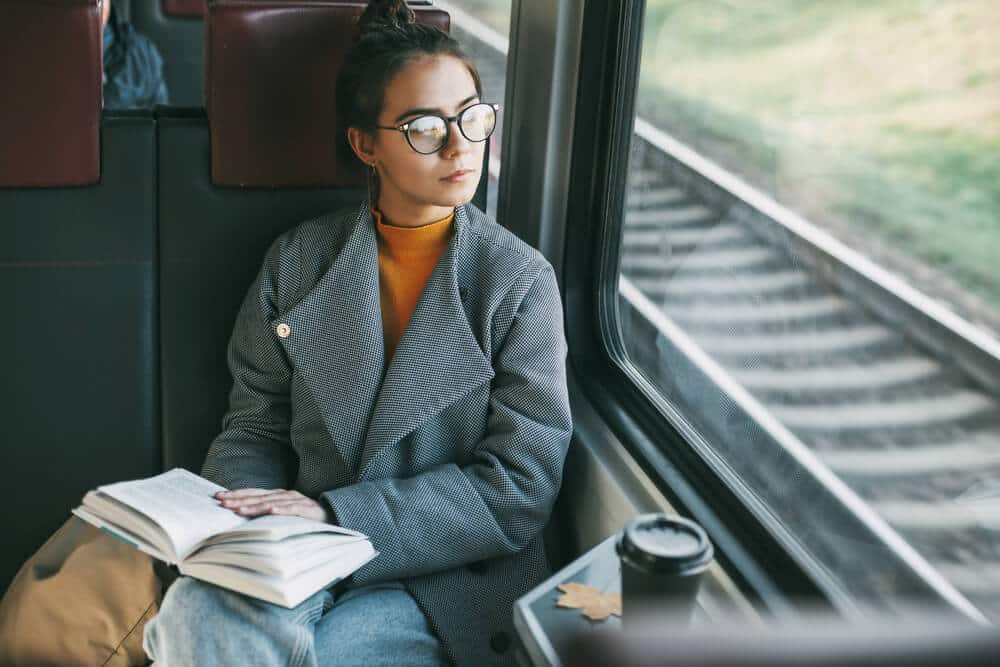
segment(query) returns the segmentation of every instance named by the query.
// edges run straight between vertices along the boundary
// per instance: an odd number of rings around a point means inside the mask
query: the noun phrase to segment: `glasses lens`
[[[489,104],[483,103],[471,106],[460,114],[458,122],[463,135],[470,141],[477,142],[486,140],[494,131],[496,120],[495,109]]]
[[[407,132],[408,137],[412,147],[418,152],[428,154],[436,152],[446,143],[447,125],[443,119],[435,116],[421,116],[409,122]]]

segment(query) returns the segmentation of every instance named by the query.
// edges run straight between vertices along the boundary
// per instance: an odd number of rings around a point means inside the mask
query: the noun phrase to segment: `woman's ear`
[[[351,127],[347,129],[348,141],[352,149],[359,159],[366,165],[370,166],[375,162],[374,147],[374,138],[371,134],[367,133],[356,127]]]

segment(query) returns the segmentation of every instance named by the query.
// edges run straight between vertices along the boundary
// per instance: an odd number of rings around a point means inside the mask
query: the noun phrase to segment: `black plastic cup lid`
[[[619,555],[628,560],[632,565],[655,572],[682,574],[693,574],[704,569],[712,560],[714,551],[706,533],[697,523],[681,517],[658,514],[643,514],[628,523],[618,541],[617,548]]]

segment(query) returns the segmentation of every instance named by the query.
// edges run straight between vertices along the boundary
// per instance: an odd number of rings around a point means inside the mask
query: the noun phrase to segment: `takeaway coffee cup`
[[[641,619],[662,619],[685,623],[690,621],[697,592],[704,572],[712,561],[714,552],[706,533],[697,523],[680,517],[663,514],[644,514],[635,518],[626,525],[616,544],[616,549],[621,561],[623,624],[629,626]]]

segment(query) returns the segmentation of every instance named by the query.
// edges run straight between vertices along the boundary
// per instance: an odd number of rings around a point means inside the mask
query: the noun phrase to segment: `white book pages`
[[[258,557],[262,559],[277,560],[293,558],[306,553],[338,547],[367,539],[362,536],[333,535],[325,533],[295,536],[279,541],[249,540],[230,540],[220,543],[209,544],[200,548],[187,558],[191,560],[208,552],[215,554],[239,554]]]
[[[130,506],[148,517],[163,528],[172,541],[176,555],[181,559],[200,542],[212,535],[245,524],[248,520],[221,506],[213,496],[217,492],[226,489],[183,469],[178,468],[147,479],[117,483],[98,487],[100,492]]]
[[[296,516],[280,515],[263,515],[251,519],[237,527],[214,536],[205,541],[205,545],[214,543],[248,539],[253,540],[279,541],[293,536],[314,533],[336,534],[354,537],[365,538],[363,534],[353,530],[319,521]]]
[[[228,550],[220,546],[201,550],[186,559],[185,564],[205,564],[232,565],[275,577],[286,581],[333,560],[350,558],[355,554],[366,554],[372,551],[372,545],[364,540],[358,540],[353,543],[347,544],[328,543],[323,547],[304,550],[286,557],[277,558],[265,553],[242,553]],[[274,543],[264,543],[270,546]]]
[[[91,514],[114,526],[118,526],[143,542],[151,545],[168,556],[168,561],[177,560],[173,542],[163,529],[143,514],[134,509],[96,491],[87,493],[83,500],[82,508],[87,510]]]
[[[366,540],[367,549],[352,551],[341,558],[336,558],[286,581],[272,575],[266,575],[233,566],[208,563],[181,563],[179,567],[181,573],[288,608],[294,607],[311,595],[329,586],[352,573],[378,554]]]
[[[173,560],[168,553],[147,542],[144,538],[129,531],[119,525],[112,524],[91,512],[85,507],[81,506],[72,510],[73,514],[97,528],[155,558],[171,563]]]

